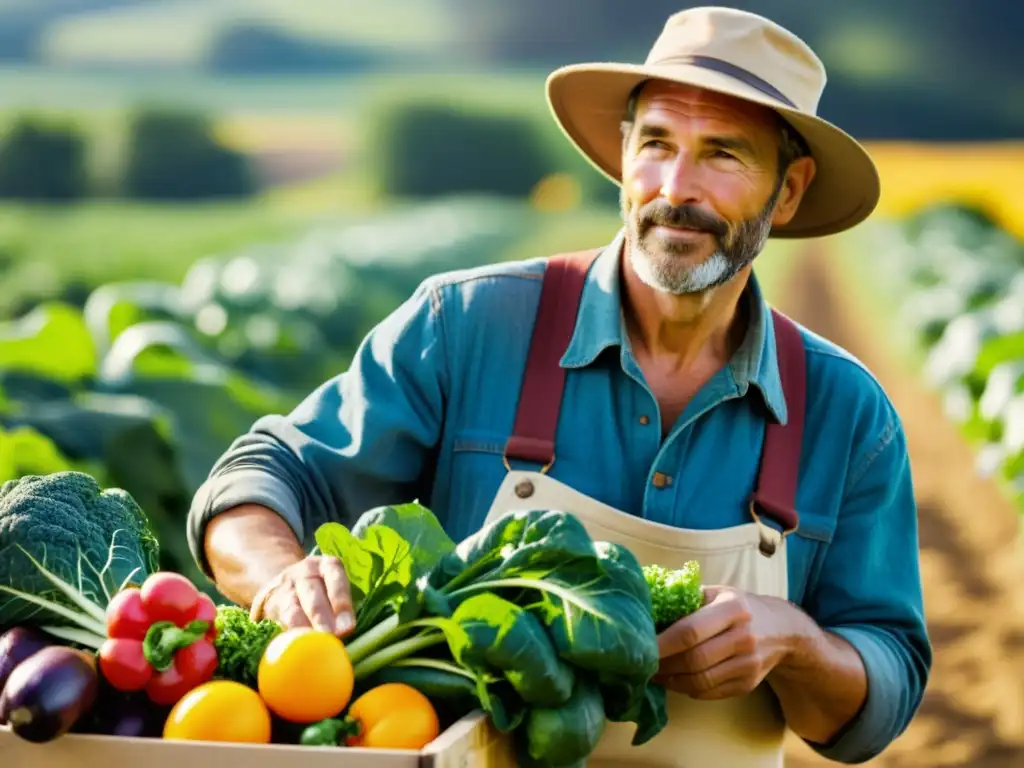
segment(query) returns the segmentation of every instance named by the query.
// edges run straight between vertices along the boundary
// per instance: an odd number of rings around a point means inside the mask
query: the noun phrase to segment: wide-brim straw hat
[[[847,230],[866,219],[876,207],[880,193],[879,173],[867,151],[846,132],[816,115],[826,80],[825,66],[807,44],[783,27],[756,14],[720,7],[699,7],[671,15],[643,65],[605,62],[570,65],[556,70],[548,77],[546,86],[549,105],[561,129],[591,163],[614,182],[621,184],[622,129],[629,95],[637,85],[649,80],[661,80],[694,86],[759,104],[775,110],[803,137],[816,163],[816,174],[790,223],[772,230],[773,238],[819,237]]]

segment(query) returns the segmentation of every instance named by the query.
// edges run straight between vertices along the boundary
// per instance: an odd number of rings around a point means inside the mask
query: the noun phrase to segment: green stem
[[[209,628],[209,621],[195,620],[182,628],[169,621],[154,622],[149,628],[143,640],[143,654],[149,664],[160,673],[169,669],[177,652],[204,638]]]
[[[441,590],[443,594],[452,594],[461,587],[462,584],[479,579],[486,579],[487,576],[494,571],[494,564],[505,560],[499,552],[484,557],[452,578]]]
[[[426,632],[388,646],[365,658],[354,666],[354,676],[357,681],[363,679],[399,660],[409,656],[421,650],[437,644],[444,640],[444,632]]]
[[[393,614],[370,629],[362,635],[346,645],[346,649],[350,660],[353,665],[357,664],[387,642],[399,627],[399,619],[397,614]]]
[[[48,625],[40,627],[41,630],[58,638],[67,641],[77,643],[85,647],[95,650],[99,650],[107,638],[87,630],[61,626],[52,626]]]
[[[84,613],[77,613],[61,604],[37,596],[37,595],[24,592],[6,586],[0,585],[0,591],[6,592],[27,602],[37,605],[73,622],[83,629],[100,636],[106,636],[106,626],[101,622],[96,621],[91,615]]]

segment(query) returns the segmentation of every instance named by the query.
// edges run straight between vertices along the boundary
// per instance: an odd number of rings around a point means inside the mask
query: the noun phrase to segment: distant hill
[[[489,68],[538,70],[580,60],[620,57],[641,61],[668,15],[687,6],[675,0],[476,0],[195,0],[0,0],[0,60],[78,71],[99,69],[139,72],[148,68],[239,75],[357,74],[381,67],[417,69],[419,63],[483,73]],[[820,113],[864,139],[984,140],[1024,138],[1024,47],[1018,42],[1024,26],[1024,2],[1016,0],[894,0],[734,0],[730,5],[762,13],[795,30],[821,54],[831,75]]]

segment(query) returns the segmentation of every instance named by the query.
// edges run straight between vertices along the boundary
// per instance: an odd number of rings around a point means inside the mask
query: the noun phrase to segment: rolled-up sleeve
[[[920,575],[917,509],[905,436],[897,416],[889,410],[882,426],[850,474],[834,537],[826,552],[818,579],[804,606],[824,629],[847,640],[861,655],[867,672],[867,699],[860,712],[827,744],[810,744],[821,756],[847,765],[864,762],[878,755],[907,728],[921,703],[932,663],[932,650],[926,628]]]
[[[209,576],[203,545],[205,530],[212,517],[241,504],[256,503],[272,509],[287,521],[305,548],[311,549],[316,528],[325,521],[351,522],[362,512],[375,506],[422,497],[422,484],[439,437],[445,404],[447,369],[440,287],[429,281],[420,285],[412,296],[371,331],[359,347],[348,370],[320,386],[288,415],[267,415],[256,422],[247,434],[238,437],[218,461],[193,499],[187,523],[188,544],[197,563]]]

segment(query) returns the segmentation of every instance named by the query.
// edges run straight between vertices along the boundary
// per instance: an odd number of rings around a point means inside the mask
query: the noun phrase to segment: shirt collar
[[[598,255],[586,278],[574,333],[560,363],[565,368],[581,368],[590,365],[609,347],[617,347],[628,353],[629,345],[621,304],[619,270],[625,236],[624,230],[620,230],[613,241]],[[747,332],[728,367],[740,396],[745,396],[751,387],[758,392],[774,418],[784,425],[787,420],[787,410],[780,377],[771,310],[764,297],[756,276],[752,275],[744,295],[751,304],[752,311]]]

